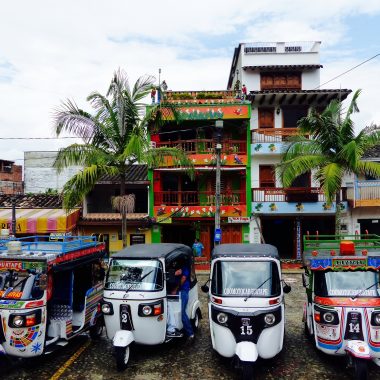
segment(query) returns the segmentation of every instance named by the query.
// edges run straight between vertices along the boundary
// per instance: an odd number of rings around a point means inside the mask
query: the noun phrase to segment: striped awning
[[[16,233],[40,233],[38,234],[54,232],[70,232],[75,226],[79,217],[79,210],[74,210],[69,213],[62,209],[16,209]],[[12,223],[12,209],[0,209],[0,228],[6,228],[11,229]]]

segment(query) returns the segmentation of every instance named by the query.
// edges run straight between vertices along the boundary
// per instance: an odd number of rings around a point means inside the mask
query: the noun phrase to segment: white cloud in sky
[[[158,76],[158,67],[162,68],[162,77],[173,90],[225,89],[234,48],[241,42],[321,40],[321,63],[325,65],[321,72],[321,82],[325,81],[366,59],[357,57],[358,50],[366,58],[380,52],[380,45],[370,47],[350,45],[355,31],[349,21],[350,17],[380,17],[380,4],[379,0],[321,0],[317,2],[281,0],[276,1],[218,0],[184,2],[172,0],[151,1],[89,0],[59,2],[50,0],[16,0],[2,3],[2,20],[0,24],[0,137],[52,137],[52,111],[66,98],[74,99],[78,105],[90,109],[85,97],[95,90],[105,93],[113,73],[119,67],[125,69],[133,83],[140,75],[149,74]],[[377,103],[377,90],[380,85],[378,58],[325,86],[325,88],[362,88],[363,92],[359,100],[360,113],[355,119],[358,126],[380,121],[380,113]],[[0,158],[14,160],[19,164],[25,150],[54,150],[67,144],[69,140],[0,140]]]

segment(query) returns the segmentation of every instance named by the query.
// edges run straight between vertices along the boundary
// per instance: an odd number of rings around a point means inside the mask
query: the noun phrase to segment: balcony
[[[316,187],[304,188],[252,188],[252,210],[256,213],[282,213],[291,214],[298,213],[324,214],[335,213],[336,208],[336,204],[327,204],[325,196],[321,188]],[[342,201],[340,204],[342,211],[347,210],[347,202],[346,189],[342,187],[341,194]]]
[[[210,191],[159,191],[154,193],[154,206],[160,206],[164,205],[167,206],[211,206],[215,205],[215,193]],[[246,194],[245,190],[233,190],[230,192],[221,192],[221,205],[246,205]]]
[[[363,207],[380,206],[380,180],[365,180],[361,181],[356,181],[350,185],[348,185],[347,193],[347,197],[349,201],[352,205],[352,207]]]
[[[252,200],[255,202],[325,202],[326,200],[325,196],[323,192],[320,188],[316,187],[312,188],[252,188]]]
[[[252,143],[271,143],[287,141],[290,138],[299,134],[299,128],[263,128],[261,129],[256,129],[252,130]]]
[[[211,139],[194,139],[192,140],[184,140],[166,141],[156,142],[156,147],[178,148],[184,151],[189,154],[205,154],[214,153],[216,144],[215,140]],[[229,154],[235,153],[236,154],[247,154],[247,142],[244,140],[222,140],[222,153]]]

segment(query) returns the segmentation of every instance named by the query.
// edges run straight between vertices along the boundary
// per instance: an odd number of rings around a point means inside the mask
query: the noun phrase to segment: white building
[[[73,166],[65,169],[59,174],[53,165],[58,152],[54,151],[29,151],[24,153],[24,192],[37,194],[40,193],[44,193],[50,189],[61,191],[65,183],[75,174],[82,169],[80,166]]]
[[[265,241],[278,247],[281,258],[300,258],[302,250],[302,236],[306,234],[334,234],[335,224],[335,206],[331,207],[327,205],[319,184],[314,182],[311,174],[300,176],[289,189],[284,189],[275,174],[275,164],[279,163],[288,137],[297,133],[297,121],[307,115],[311,106],[321,110],[333,99],[345,99],[351,91],[346,89],[320,89],[320,41],[313,42],[276,42],[242,43],[235,49],[228,82],[228,90],[235,90],[240,97],[244,84],[247,90],[247,99],[251,101],[252,111],[250,124],[251,134],[251,160],[252,214],[250,242],[260,242],[260,227]],[[342,202],[346,210],[348,203]]]

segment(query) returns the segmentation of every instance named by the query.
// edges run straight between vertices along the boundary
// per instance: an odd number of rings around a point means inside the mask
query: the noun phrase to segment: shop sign
[[[248,217],[228,217],[228,223],[248,223],[250,222],[250,218]]]
[[[163,216],[157,216],[156,221],[158,222],[156,223],[165,224],[170,224],[172,223],[172,219],[171,217]]]

